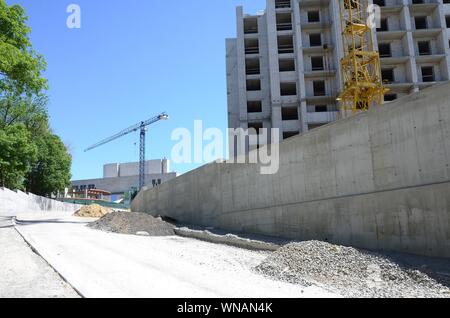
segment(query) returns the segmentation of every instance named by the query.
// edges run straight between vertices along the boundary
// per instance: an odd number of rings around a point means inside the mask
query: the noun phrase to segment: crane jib
[[[140,130],[140,155],[139,178],[139,189],[143,188],[145,184],[145,141],[146,127],[150,125],[160,121],[170,119],[166,112],[161,114],[153,118],[148,120],[132,126],[118,133],[91,146],[84,151],[87,152],[94,149],[99,147],[129,134],[136,131]]]

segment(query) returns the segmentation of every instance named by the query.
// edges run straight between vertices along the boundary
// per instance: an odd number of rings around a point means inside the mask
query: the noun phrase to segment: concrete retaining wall
[[[71,215],[82,207],[79,205],[65,203],[34,195],[35,194],[29,194],[19,191],[13,191],[6,188],[0,188],[0,216],[16,216],[22,214],[29,214],[29,213],[45,215]]]
[[[385,106],[320,128],[303,135],[287,140],[280,145],[281,167],[276,175],[260,175],[258,165],[210,164],[171,181],[158,188],[141,192],[133,202],[131,209],[157,215],[163,215],[182,221],[231,230],[303,240],[316,239],[365,248],[399,251],[450,258],[450,84],[443,84],[403,98]]]

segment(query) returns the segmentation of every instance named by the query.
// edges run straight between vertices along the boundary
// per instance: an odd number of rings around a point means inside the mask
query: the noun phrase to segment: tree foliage
[[[40,195],[48,195],[62,190],[70,184],[71,157],[60,138],[53,134],[49,128],[47,107],[48,99],[45,93],[48,87],[47,80],[41,75],[47,66],[43,56],[34,51],[29,37],[31,30],[27,25],[27,17],[23,8],[18,5],[8,6],[4,0],[0,0],[0,185],[15,189],[25,189]]]
[[[47,107],[46,107],[48,100],[45,95],[41,95],[37,96],[29,96],[23,97],[13,96],[9,96],[0,100],[0,129],[19,123],[23,124],[32,132],[34,136],[44,133],[48,130],[48,120]]]
[[[25,126],[20,124],[10,126],[5,129],[0,129],[0,186],[15,189],[24,189],[24,181],[27,174],[30,170],[32,163],[36,160],[37,148],[35,144],[31,140],[31,134]]]
[[[29,36],[31,29],[26,25],[27,17],[24,10],[21,6],[17,5],[8,6],[4,0],[0,0],[0,91],[2,95],[13,94],[19,96],[23,94],[29,95],[36,94],[40,94],[42,90],[47,89],[47,80],[43,78],[41,73],[46,67],[45,61],[41,55],[36,53],[32,48]]]
[[[64,191],[65,187],[70,183],[70,179],[71,157],[68,153],[66,147],[59,137],[53,134],[49,133],[40,137],[36,143],[38,151],[37,155],[37,159],[33,164],[25,182],[27,190],[35,194],[44,196],[59,191]]]

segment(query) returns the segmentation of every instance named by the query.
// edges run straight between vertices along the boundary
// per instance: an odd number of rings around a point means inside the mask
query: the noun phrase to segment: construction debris
[[[160,218],[155,218],[145,213],[129,212],[116,212],[114,213],[108,214],[99,220],[88,225],[91,228],[108,232],[123,234],[128,234],[146,236],[170,236],[175,235],[174,230],[175,226],[169,223],[164,221]]]
[[[401,298],[406,297],[423,298],[450,297],[450,289],[444,286],[423,272],[418,270],[404,267],[386,257],[379,254],[353,248],[334,245],[328,243],[315,241],[288,244],[272,254],[255,269],[256,272],[272,278],[305,286],[316,285],[329,291],[338,293],[346,297]]]
[[[176,228],[175,231],[176,234],[183,237],[194,238],[200,240],[217,244],[222,244],[242,248],[252,250],[256,250],[275,251],[281,246],[274,243],[267,242],[245,238],[239,236],[234,234],[221,234],[213,233],[208,230],[196,230],[185,227],[181,228]]]
[[[107,208],[96,204],[92,205],[86,206],[83,207],[74,214],[74,216],[78,217],[99,218],[100,218],[112,212],[112,209]]]

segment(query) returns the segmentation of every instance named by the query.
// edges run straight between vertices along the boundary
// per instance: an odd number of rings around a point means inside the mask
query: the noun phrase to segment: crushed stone
[[[332,292],[338,293],[345,297],[358,298],[450,298],[450,289],[429,276],[424,272],[417,269],[404,267],[383,255],[350,247],[339,246],[324,242],[314,241],[287,244],[274,252],[270,256],[254,269],[258,273],[274,279],[305,286],[316,285]]]

